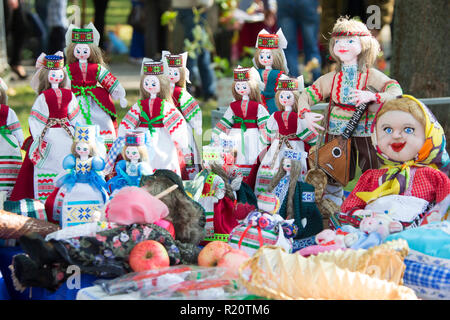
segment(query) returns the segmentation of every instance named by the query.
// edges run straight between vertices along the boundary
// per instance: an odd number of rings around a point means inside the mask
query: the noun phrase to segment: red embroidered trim
[[[101,82],[101,85],[106,89],[109,91],[117,79],[112,73],[108,73]]]
[[[311,87],[314,91],[317,96],[318,96],[319,100],[322,100],[323,97],[322,96],[315,85],[313,84]]]
[[[298,117],[302,119],[304,118],[304,113],[309,112],[311,112],[311,110],[307,108],[304,108],[298,112]]]
[[[339,73],[337,85],[336,91],[337,89],[336,96],[337,100],[340,104],[341,101],[340,96],[340,90],[342,79],[343,73],[341,70]]]
[[[379,104],[381,103],[381,97],[379,93],[376,93],[375,95],[377,99],[376,98],[376,103]]]

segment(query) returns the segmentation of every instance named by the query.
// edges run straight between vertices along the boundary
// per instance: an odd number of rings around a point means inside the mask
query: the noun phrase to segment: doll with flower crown
[[[66,87],[67,76],[64,70],[64,59],[62,55],[45,55],[43,52],[37,60],[36,65],[37,70],[31,82],[32,88],[39,94],[32,107],[28,121],[32,142],[27,151],[26,157],[18,177],[18,182],[12,191],[12,200],[18,200],[26,198],[40,200],[44,202],[54,189],[54,184],[59,174],[65,173],[62,165],[64,158],[71,153],[71,146],[73,139],[74,126],[81,120],[80,108],[74,94]]]
[[[92,23],[83,28],[77,28],[73,25],[69,26],[66,36],[66,49],[67,63],[66,68],[70,81],[72,91],[78,99],[82,116],[83,124],[95,124],[99,126],[101,135],[108,150],[117,136],[117,114],[113,100],[119,100],[122,108],[127,108],[126,92],[118,80],[106,67],[103,60],[102,52],[99,46],[100,35]]]
[[[111,198],[121,189],[126,186],[139,186],[141,177],[143,175],[148,175],[154,172],[153,171],[148,162],[148,153],[145,144],[145,133],[137,131],[133,132],[127,132],[125,136],[125,144],[122,151],[123,160],[120,160],[115,167],[116,175],[107,182],[107,188]]]
[[[232,85],[232,91],[235,101],[233,101],[213,130],[211,139],[213,144],[219,145],[221,140],[225,139],[233,141],[237,155],[235,160],[235,164],[241,171],[244,177],[248,175],[251,167],[256,160],[259,154],[264,148],[267,142],[263,134],[266,123],[270,115],[260,101],[260,96],[257,83],[257,76],[254,68],[242,68],[240,66],[234,70],[234,81]]]
[[[266,123],[265,134],[270,144],[269,149],[261,154],[262,158],[259,167],[255,167],[251,170],[257,170],[254,189],[256,195],[267,191],[267,187],[277,171],[281,162],[282,157],[284,150],[294,151],[301,154],[301,174],[300,179],[303,181],[308,169],[306,161],[308,148],[316,143],[318,134],[314,127],[321,128],[316,124],[310,128],[306,119],[297,118],[297,106],[300,93],[303,88],[303,77],[291,78],[283,75],[279,78],[275,100],[279,111],[274,112]],[[321,115],[312,113],[317,119],[321,119]]]
[[[325,142],[341,135],[358,106],[364,103],[370,104],[362,116],[352,136],[352,140],[349,179],[353,179],[355,174],[357,154],[358,156],[358,164],[362,171],[378,168],[379,162],[375,151],[370,144],[370,127],[373,121],[375,112],[380,103],[384,103],[402,94],[402,90],[398,82],[392,79],[373,67],[375,61],[379,52],[379,43],[371,34],[365,24],[354,19],[339,18],[333,28],[329,42],[330,54],[336,62],[337,67],[335,71],[330,72],[320,77],[310,86],[304,90],[299,99],[298,115],[302,118],[310,118],[310,107],[315,104],[329,99],[329,104],[325,114]],[[343,186],[330,178],[322,201],[328,201],[337,211],[342,203]]]
[[[0,191],[6,191],[6,196],[9,197],[14,186],[22,164],[22,159],[21,148],[24,141],[23,131],[15,111],[7,105],[7,86],[1,77],[0,79],[0,177]]]
[[[74,138],[71,144],[71,153],[64,158],[62,165],[64,169],[68,172],[59,178],[55,184],[56,188],[46,202],[45,207],[51,221],[58,222],[62,228],[73,226],[88,222],[92,222],[95,218],[94,211],[102,211],[109,198],[106,189],[106,183],[102,174],[105,165],[105,161],[98,153],[98,148],[103,146],[103,141],[100,137],[98,126],[94,125],[76,125],[74,132]]]
[[[149,155],[154,155],[148,160],[152,170],[161,169],[166,169],[171,170],[181,176],[181,172],[185,169],[184,155],[188,153],[189,147],[188,130],[186,121],[180,111],[173,105],[170,90],[170,84],[167,75],[167,64],[163,61],[153,61],[150,59],[144,58],[141,70],[140,92],[141,98],[133,105],[120,123],[118,137],[108,155],[105,171],[107,174],[111,171],[118,154],[122,149],[126,133],[132,131],[137,131],[144,132],[147,150]]]
[[[361,218],[375,214],[386,214],[395,221],[401,222],[404,228],[416,227],[420,225],[449,218],[447,213],[450,202],[450,180],[448,176],[450,161],[446,149],[446,141],[443,129],[426,106],[420,101],[410,95],[404,95],[399,98],[391,100],[382,105],[373,122],[371,135],[373,146],[377,155],[384,164],[381,168],[368,170],[362,174],[350,195],[346,198],[341,207],[341,212],[348,217]]]
[[[189,71],[186,67],[186,64],[188,56],[187,52],[176,55],[164,50],[162,53],[162,58],[167,60],[168,68],[168,74],[173,102],[173,103],[183,115],[186,121],[188,129],[189,147],[189,153],[185,156],[186,164],[186,173],[183,179],[186,180],[192,179],[200,171],[201,162],[199,148],[195,137],[201,137],[202,133],[202,112],[198,103],[186,89],[186,82],[190,83],[189,78]]]
[[[276,87],[279,79],[282,74],[289,75],[286,58],[283,50],[287,47],[287,42],[280,27],[276,34],[271,34],[264,29],[260,31],[257,37],[255,55],[254,53],[253,63],[259,74],[259,80],[264,89],[260,92],[263,104],[271,114],[278,110],[275,101]]]

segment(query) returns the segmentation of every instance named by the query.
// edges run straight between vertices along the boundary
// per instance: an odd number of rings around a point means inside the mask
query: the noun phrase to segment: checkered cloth
[[[121,154],[123,148],[125,144],[125,140],[124,137],[118,137],[115,141],[108,153],[105,163],[104,173],[108,174],[112,172],[114,168],[116,160],[119,154]]]

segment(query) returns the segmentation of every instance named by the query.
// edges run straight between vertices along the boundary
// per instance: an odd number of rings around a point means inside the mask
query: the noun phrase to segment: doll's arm
[[[103,158],[96,156],[94,156],[92,160],[92,169],[96,171],[100,171],[104,170],[105,166],[105,160]]]
[[[16,113],[10,107],[9,109],[7,121],[7,126],[9,130],[10,130],[12,134],[17,140],[19,144],[19,147],[21,147],[24,141],[24,137],[21,125]]]
[[[299,117],[303,118],[305,113],[306,112],[310,112],[310,107],[326,99],[330,96],[332,85],[333,79],[336,72],[330,72],[318,78],[312,85],[308,87],[300,94],[298,102],[298,111]]]
[[[270,139],[267,135],[266,127],[267,123],[270,118],[270,115],[267,110],[263,105],[259,104],[258,106],[257,123],[259,129],[260,137],[260,141],[265,145],[269,144]]]
[[[274,114],[272,114],[267,121],[267,122],[264,129],[262,130],[261,131],[261,137],[263,142],[267,145],[271,144],[273,140],[274,139],[275,139],[279,130],[277,121],[275,119]]]
[[[224,198],[226,190],[225,189],[225,183],[223,179],[219,176],[217,174],[214,178],[213,184],[214,192],[215,197],[220,200],[220,199]]]
[[[134,130],[139,126],[140,122],[139,117],[140,119],[141,110],[137,103],[136,102],[129,110],[123,118],[119,126],[118,131],[118,137],[124,137],[126,133],[126,132]]]
[[[216,124],[215,128],[212,130],[211,139],[212,142],[217,142],[218,144],[220,134],[223,133],[227,135],[234,124],[233,116],[234,114],[230,106],[225,112],[223,116],[220,121]]]
[[[46,124],[48,119],[49,113],[48,107],[43,94],[40,94],[36,100],[31,110],[30,115],[28,120],[29,122],[29,126],[30,132],[34,140],[38,138],[41,134]]]
[[[68,117],[69,121],[74,128],[77,124],[79,124],[83,123],[81,109],[80,111],[80,106],[76,97],[72,92],[72,99],[69,104],[68,107]]]
[[[100,70],[98,80],[102,87],[106,89],[110,94],[113,100],[120,100],[120,104],[122,108],[126,108],[128,103],[125,97],[126,95],[125,90],[118,80],[109,70],[102,66],[100,66]]]
[[[187,90],[183,90],[181,99],[180,104],[180,108],[183,115],[187,122],[192,126],[198,136],[202,134],[202,112],[200,107],[198,103],[191,95]]]
[[[395,98],[403,94],[402,88],[396,80],[390,78],[386,75],[377,69],[371,68],[369,72],[369,79],[368,84],[374,87],[378,91],[380,91],[376,94],[376,100],[373,100],[378,104],[386,102]]]
[[[311,146],[314,146],[316,143],[319,135],[316,128],[323,130],[325,129],[314,122],[320,121],[323,117],[322,115],[312,112],[308,112],[306,117],[302,119],[303,118],[298,118],[297,132],[297,136],[303,141],[307,143]],[[315,120],[308,120],[313,119]]]
[[[350,194],[344,201],[341,206],[341,213],[352,214],[357,210],[363,210],[367,203],[358,197],[357,194],[359,192],[370,192],[374,190],[378,187],[378,178],[382,173],[382,171],[377,169],[370,169],[365,172],[360,178],[356,184],[353,190]],[[362,215],[365,212],[361,212]]]
[[[182,114],[174,105],[167,101],[163,99],[162,103],[164,103],[164,115],[163,122],[164,126],[168,131],[173,141],[177,143],[182,152],[185,150],[189,149],[188,128],[185,120]]]
[[[75,167],[76,161],[76,159],[74,155],[70,154],[64,158],[63,163],[62,165],[64,170],[71,170]]]

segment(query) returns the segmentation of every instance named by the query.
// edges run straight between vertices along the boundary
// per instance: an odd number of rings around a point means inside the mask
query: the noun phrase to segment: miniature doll
[[[6,196],[9,197],[14,186],[22,164],[22,159],[21,148],[24,141],[23,131],[15,111],[7,105],[7,87],[4,81],[0,77],[0,177],[0,191],[6,191]]]
[[[115,76],[106,68],[103,59],[101,50],[99,46],[100,35],[92,23],[91,23],[84,28],[80,29],[72,25],[68,29],[66,33],[66,48],[67,64],[66,69],[71,82],[72,91],[77,97],[80,108],[83,118],[82,124],[94,124],[98,125],[108,151],[117,135],[117,116],[115,106],[113,100],[120,100],[120,104],[122,108],[127,108],[126,92]]]
[[[139,186],[141,177],[143,174],[148,175],[154,172],[153,171],[148,163],[148,156],[147,149],[145,145],[145,133],[137,131],[133,132],[127,132],[125,136],[125,145],[122,151],[122,156],[124,160],[119,161],[115,167],[117,175],[108,181],[107,186],[111,198],[119,190],[125,186]]]
[[[187,177],[183,177],[184,180],[192,179],[199,171],[201,166],[200,151],[199,147],[196,142],[195,135],[200,138],[202,135],[202,112],[198,103],[186,89],[186,82],[190,83],[189,78],[189,71],[186,67],[187,58],[188,58],[187,52],[177,55],[173,55],[167,51],[163,51],[162,56],[167,60],[168,66],[168,78],[169,78],[173,103],[183,115],[187,123],[189,138],[189,145],[190,153],[186,158],[186,169]]]
[[[221,139],[233,140],[237,154],[235,163],[245,177],[249,174],[251,166],[256,161],[257,157],[264,147],[266,142],[263,135],[261,135],[268,119],[269,115],[266,109],[260,102],[260,94],[259,94],[254,69],[238,67],[234,71],[234,81],[232,86],[232,90],[235,101],[231,103],[222,118],[213,130],[211,139],[213,144],[219,144]]]
[[[363,173],[350,195],[346,198],[341,207],[341,212],[354,217],[362,217],[376,213],[386,214],[396,221],[400,221],[406,229],[442,219],[448,209],[450,201],[450,180],[447,175],[449,170],[449,158],[447,153],[445,136],[442,128],[428,109],[423,103],[411,96],[403,95],[402,97],[386,102],[377,113],[372,125],[372,142],[377,154],[384,164],[380,169],[371,169]]]
[[[153,155],[149,162],[152,169],[166,169],[174,171],[181,176],[182,167],[184,170],[184,155],[188,153],[189,145],[186,122],[181,113],[172,103],[170,91],[170,84],[167,75],[167,65],[164,61],[160,62],[155,62],[149,59],[144,59],[142,66],[141,75],[140,91],[141,97],[136,104],[134,104],[125,116],[120,124],[118,137],[107,157],[107,166],[105,170],[108,174],[113,167],[117,155],[116,150],[121,150],[124,143],[124,139],[126,132],[138,130],[137,131],[145,132],[146,138],[146,144],[149,155]]]
[[[14,200],[19,200],[24,198],[35,199],[44,202],[54,189],[54,184],[59,174],[64,173],[64,169],[62,165],[64,159],[71,151],[74,128],[81,118],[80,109],[75,96],[70,89],[65,88],[67,75],[64,71],[64,61],[62,56],[41,54],[36,63],[37,71],[33,77],[32,86],[39,94],[32,107],[29,118],[29,128],[33,142],[27,151],[26,158],[19,174],[18,181],[12,193]]]
[[[69,172],[57,180],[55,185],[57,188],[47,200],[46,205],[46,210],[49,216],[49,220],[59,222],[61,228],[69,227],[83,223],[90,222],[94,219],[94,211],[101,211],[108,200],[108,195],[106,189],[106,183],[101,173],[105,165],[104,159],[98,156],[97,151],[98,145],[102,145],[102,139],[99,140],[98,126],[94,125],[77,125],[75,128],[74,138],[71,149],[72,152],[63,159],[63,168]]]
[[[337,67],[335,71],[330,72],[320,77],[300,95],[298,110],[299,116],[306,119],[310,118],[310,107],[319,102],[329,99],[329,105],[326,111],[325,125],[326,129],[326,142],[342,134],[357,107],[362,103],[372,103],[361,118],[352,136],[352,155],[350,161],[350,180],[354,179],[357,152],[359,165],[363,173],[369,169],[378,169],[379,163],[375,151],[370,144],[370,127],[373,121],[377,106],[402,94],[402,90],[398,82],[372,67],[379,52],[379,43],[371,34],[364,23],[353,19],[339,18],[334,26],[329,42],[330,53],[336,62]],[[338,212],[342,202],[343,186],[330,178],[322,201],[333,201],[329,203],[335,208],[334,212]],[[371,93],[370,89],[377,91]]]
[[[105,230],[86,235],[60,239],[56,234],[60,234],[66,230],[57,231],[53,237],[50,233],[48,242],[37,233],[30,233],[20,238],[19,242],[25,254],[19,254],[13,257],[12,265],[10,267],[15,287],[19,290],[24,290],[24,287],[42,287],[53,291],[66,281],[70,273],[67,268],[71,265],[75,265],[80,268],[81,272],[104,278],[115,278],[133,271],[128,260],[133,255],[132,250],[137,244],[147,240],[157,241],[163,245],[169,257],[170,265],[185,264],[196,264],[200,249],[196,244],[186,243],[174,239],[169,231],[158,225],[167,218],[168,208],[157,196],[153,196],[140,187],[125,187],[106,205],[106,216],[109,226]],[[78,226],[68,228],[78,228]]]
[[[275,99],[279,110],[272,114],[267,122],[265,130],[271,147],[265,153],[257,170],[255,185],[255,194],[258,195],[262,192],[267,191],[267,187],[273,177],[277,171],[280,164],[282,155],[285,150],[295,151],[302,154],[301,162],[302,166],[300,179],[303,181],[307,171],[307,166],[306,161],[308,148],[316,143],[317,137],[317,132],[309,128],[305,119],[302,119],[297,116],[297,106],[298,98],[303,87],[303,80],[302,76],[295,79],[283,75],[279,80]],[[315,114],[318,118],[322,115]]]
[[[294,222],[298,229],[296,237],[300,239],[314,235],[320,232],[323,228],[322,217],[315,203],[314,187],[311,185],[302,181],[302,172],[303,168],[302,161],[304,159],[302,153],[289,150],[284,151],[279,168],[269,185],[268,192],[273,192],[281,202],[281,207],[277,213],[285,219],[289,220],[294,218]]]
[[[263,104],[271,115],[278,110],[274,99],[276,91],[276,87],[279,79],[282,74],[288,75],[287,61],[283,50],[287,47],[287,42],[280,27],[276,34],[270,34],[264,29],[260,31],[257,37],[256,48],[253,61],[255,67],[258,71],[259,75],[259,79],[263,84],[264,89],[260,92]]]

